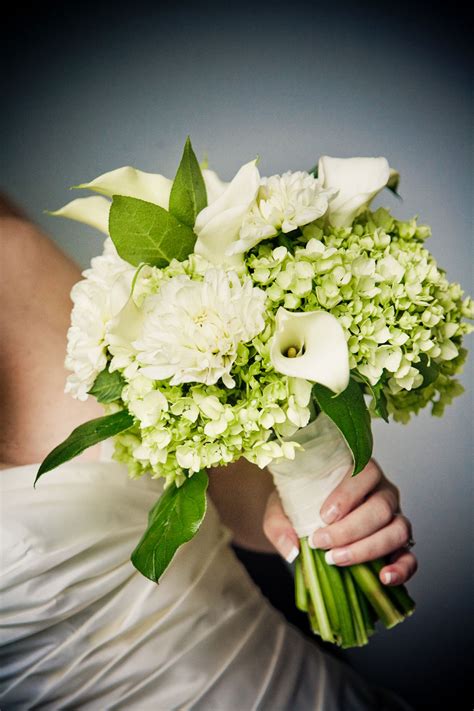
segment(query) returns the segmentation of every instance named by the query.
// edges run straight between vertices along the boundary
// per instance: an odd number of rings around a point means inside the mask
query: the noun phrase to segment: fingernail
[[[321,531],[322,530],[317,530],[312,536],[309,540],[309,544],[311,548],[330,548],[332,544],[332,539],[329,533]]]
[[[291,538],[286,535],[281,535],[276,544],[276,548],[289,564],[290,563],[294,562],[299,553],[299,549],[295,546]]]
[[[385,572],[382,577],[385,584],[394,584],[398,583],[399,579],[399,576],[394,572]]]
[[[338,517],[340,513],[340,508],[336,505],[331,505],[328,509],[321,513],[321,517],[325,523],[329,524],[335,521]]]
[[[327,564],[331,565],[350,562],[351,558],[351,552],[347,549],[341,549],[339,550],[333,550],[327,551],[325,555],[325,559]]]

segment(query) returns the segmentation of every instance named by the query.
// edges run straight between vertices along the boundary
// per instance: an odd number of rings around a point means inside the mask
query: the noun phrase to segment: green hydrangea
[[[335,229],[320,221],[303,228],[302,233],[290,241],[285,235],[277,249],[274,242],[261,243],[248,254],[246,262],[255,282],[265,287],[273,309],[283,306],[288,309],[303,310],[325,309],[337,317],[345,330],[350,354],[350,367],[365,377],[372,386],[382,382],[389,412],[396,421],[408,422],[411,415],[432,402],[432,414],[441,415],[447,403],[464,391],[454,375],[461,373],[466,354],[461,347],[462,337],[473,330],[473,326],[461,320],[474,318],[474,302],[466,296],[458,283],[450,283],[423,243],[431,233],[427,225],[418,225],[416,220],[398,221],[384,208],[372,213],[368,211],[356,219],[351,228]],[[419,367],[422,354],[437,366],[439,373],[435,381],[425,388]]]
[[[310,420],[311,383],[276,373],[270,361],[269,348],[278,307],[301,311],[325,309],[337,317],[346,333],[351,369],[361,375],[372,387],[381,383],[389,414],[402,423],[431,403],[433,415],[441,416],[446,405],[464,391],[455,376],[461,372],[467,355],[461,340],[474,327],[462,320],[474,318],[474,304],[457,283],[450,283],[424,245],[430,229],[414,220],[400,222],[383,209],[360,215],[350,228],[335,229],[321,219],[293,233],[259,243],[246,254],[242,274],[250,275],[255,285],[266,291],[265,328],[248,343],[240,343],[231,372],[236,387],[187,383],[173,386],[167,381],[153,381],[141,375],[132,355],[119,363],[127,384],[122,393],[122,403],[136,418],[134,427],[116,438],[115,458],[127,464],[134,478],[148,472],[179,484],[184,480],[183,469],[192,472],[229,463],[243,456],[263,467],[277,457],[293,458],[296,445],[287,439]],[[172,261],[167,268],[144,267],[137,272],[133,289],[135,303],[140,307],[167,280],[180,274],[201,280],[209,265],[204,258],[192,254],[185,262]],[[431,382],[426,381],[423,371],[430,367]],[[373,417],[377,416],[373,402],[370,407]]]

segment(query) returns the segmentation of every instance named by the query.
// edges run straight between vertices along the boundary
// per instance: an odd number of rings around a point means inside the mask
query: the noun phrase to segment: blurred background
[[[434,228],[427,245],[449,277],[472,294],[472,99],[466,18],[449,8],[437,15],[433,5],[406,7],[390,3],[300,3],[295,0],[268,4],[160,4],[43,3],[35,9],[11,9],[2,19],[2,87],[0,185],[84,268],[101,247],[101,237],[91,229],[44,215],[44,209],[55,209],[79,194],[66,188],[126,164],[173,177],[188,133],[199,157],[209,156],[209,165],[229,180],[241,165],[259,154],[261,174],[311,168],[322,154],[344,157],[384,155],[401,174],[402,203],[386,191],[377,201],[405,219],[415,214]],[[412,519],[420,570],[408,587],[418,606],[414,616],[391,632],[380,632],[366,648],[345,653],[351,664],[374,683],[392,688],[420,709],[472,708],[471,682],[472,630],[472,425],[473,359],[471,354],[461,380],[467,391],[448,408],[442,421],[424,411],[407,426],[375,422],[375,457],[401,490],[403,511]],[[465,343],[473,348],[472,335]]]

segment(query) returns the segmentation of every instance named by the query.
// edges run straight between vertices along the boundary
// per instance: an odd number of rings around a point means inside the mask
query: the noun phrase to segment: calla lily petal
[[[238,239],[242,222],[250,207],[256,198],[260,182],[260,176],[256,164],[256,159],[241,167],[231,182],[215,201],[211,203],[199,213],[196,219],[194,230],[198,237],[194,251],[216,265],[230,265],[234,266],[241,263],[243,259],[242,254],[229,257],[226,253],[231,244]]]
[[[148,173],[129,166],[126,166],[106,173],[87,183],[80,184],[75,188],[88,189],[110,197],[114,195],[121,195],[136,198],[157,204],[161,207],[168,209],[171,189],[173,181],[159,174]]]
[[[276,315],[276,330],[271,345],[270,358],[275,370],[283,374],[323,384],[337,394],[345,390],[349,382],[350,373],[348,348],[343,328],[336,317],[324,310],[294,313],[280,307]],[[288,357],[287,352],[294,347],[294,357]]]
[[[328,216],[332,225],[336,227],[349,227],[357,215],[365,209],[376,194],[386,186],[390,178],[390,167],[385,157],[370,158],[358,157],[346,159],[324,156],[319,159],[318,170],[318,177],[324,188],[338,190],[337,196],[329,203]]]
[[[202,173],[206,188],[207,196],[209,205],[219,198],[230,183],[222,181],[219,177],[216,172],[209,169],[202,169]]]
[[[76,199],[70,202],[58,210],[49,212],[50,215],[64,217],[81,222],[97,229],[107,235],[108,233],[108,223],[109,213],[111,202],[104,197],[93,196],[89,197]]]
[[[123,307],[112,320],[108,323],[107,330],[107,340],[109,349],[113,356],[111,365],[113,370],[125,367],[135,359],[137,352],[133,344],[136,339],[140,336],[144,317],[144,310],[137,307],[131,294]]]

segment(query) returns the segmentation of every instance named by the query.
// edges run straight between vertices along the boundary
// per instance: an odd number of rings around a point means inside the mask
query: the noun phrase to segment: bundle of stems
[[[375,630],[375,624],[379,619],[386,628],[392,628],[414,612],[415,604],[403,585],[393,586],[384,586],[379,579],[379,572],[388,561],[382,558],[366,563],[342,567],[326,564],[325,551],[311,548],[306,537],[300,540],[300,552],[295,565],[295,595],[297,607],[308,615],[312,631],[324,640],[345,648],[365,646]]]

